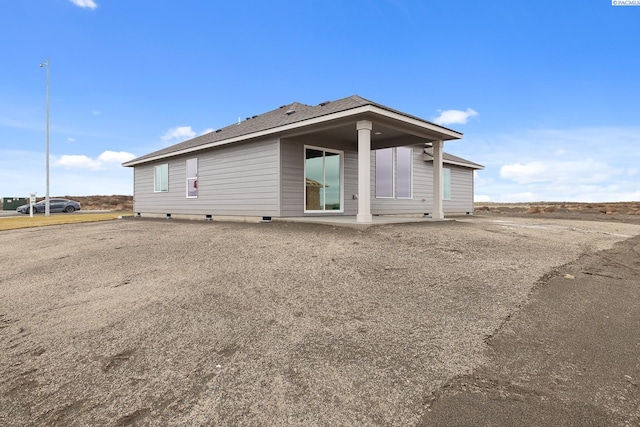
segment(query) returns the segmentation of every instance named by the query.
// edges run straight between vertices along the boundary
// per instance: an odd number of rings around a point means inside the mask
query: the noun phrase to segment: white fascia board
[[[450,137],[449,139],[461,139],[464,134],[440,126],[435,124],[430,123],[398,113],[383,109],[379,107],[369,105],[370,109],[370,112],[378,114],[389,118],[407,123],[416,126],[421,127],[432,132],[443,134]]]
[[[452,165],[456,165],[468,168],[481,170],[484,169],[484,166],[474,164],[459,162],[447,160],[443,160],[443,163]]]
[[[443,164],[455,165],[473,169],[482,170],[484,169],[484,166],[475,164],[460,162],[455,161],[451,160],[443,159]],[[427,160],[423,160],[426,162],[433,162],[433,158],[431,158]]]
[[[151,162],[220,146],[270,135],[334,120],[369,113],[373,113],[416,126],[418,126],[433,132],[441,133],[454,139],[462,138],[463,134],[448,129],[400,114],[383,109],[376,106],[368,105],[325,115],[281,126],[222,140],[156,156],[138,161],[123,162],[121,166],[128,167]]]

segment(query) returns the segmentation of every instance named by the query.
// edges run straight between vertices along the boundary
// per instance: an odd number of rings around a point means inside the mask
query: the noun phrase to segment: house
[[[211,219],[219,216],[284,217],[355,215],[358,222],[372,222],[372,215],[397,214],[429,214],[434,218],[443,218],[445,213],[473,212],[473,172],[483,166],[443,152],[444,141],[461,139],[461,133],[354,95],[349,97],[312,106],[296,102],[203,135],[134,159],[122,165],[134,168],[134,211],[142,216],[191,216]]]

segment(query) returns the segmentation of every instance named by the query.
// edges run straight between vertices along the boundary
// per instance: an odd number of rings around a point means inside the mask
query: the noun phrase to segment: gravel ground
[[[0,234],[0,347],[0,426],[46,425],[416,425],[427,410],[428,400],[453,378],[464,376],[488,361],[486,339],[526,303],[536,282],[547,274],[564,274],[558,267],[640,233],[640,224],[529,218],[474,217],[448,222],[378,226],[362,231],[339,227],[289,223],[249,224],[130,220],[8,231]]]
[[[479,367],[470,375],[462,375],[452,380],[434,397],[418,427],[439,426],[474,427],[482,426],[623,427],[640,426],[640,250],[640,235],[615,244],[614,248],[582,256],[574,262],[562,266],[563,275],[548,275],[536,285],[526,305],[513,315],[487,343],[488,362]]]

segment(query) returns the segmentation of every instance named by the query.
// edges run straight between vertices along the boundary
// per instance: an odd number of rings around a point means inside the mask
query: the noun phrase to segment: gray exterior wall
[[[182,214],[264,216],[279,216],[279,160],[279,144],[277,139],[266,140],[230,145],[154,163],[134,167],[134,211],[142,213],[167,214]],[[198,198],[186,198],[186,159],[198,158]],[[169,192],[154,192],[154,165],[169,163]]]
[[[453,165],[449,165],[445,163],[444,167],[451,169],[451,200],[443,200],[443,208],[445,213],[460,213],[473,212],[474,208],[473,199],[474,201],[473,188],[473,169]]]
[[[330,141],[309,137],[298,137],[294,138],[284,138],[280,140],[281,176],[281,217],[341,215],[357,215],[357,200],[353,200],[353,195],[357,193],[357,155],[355,144],[335,141]],[[327,212],[323,213],[304,213],[304,193],[305,189],[304,178],[304,162],[305,156],[304,145],[344,151],[343,170],[343,203],[344,213]]]
[[[182,156],[154,163],[134,167],[134,212],[164,214],[226,215],[287,217],[337,215],[357,215],[357,200],[352,198],[358,191],[356,143],[325,140],[314,137],[298,137],[294,138],[273,139],[228,145],[191,155]],[[343,151],[343,213],[304,213],[304,145]],[[373,215],[394,214],[414,214],[431,213],[433,208],[432,162],[425,162],[423,158],[423,145],[415,145],[413,149],[413,197],[409,199],[395,199],[375,198],[375,151],[371,151],[371,210]],[[451,199],[443,202],[445,213],[473,212],[473,169],[445,164],[451,171]],[[186,159],[198,158],[198,199],[186,198]],[[169,192],[154,192],[154,165],[169,163]]]

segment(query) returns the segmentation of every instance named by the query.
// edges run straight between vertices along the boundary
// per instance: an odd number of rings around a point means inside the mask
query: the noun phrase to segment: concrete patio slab
[[[300,217],[278,218],[273,218],[272,221],[277,222],[292,222],[330,225],[360,229],[365,229],[377,225],[413,223],[425,223],[449,221],[455,220],[451,218],[437,219],[428,217],[416,216],[385,215],[383,216],[373,216],[371,223],[358,223],[356,216],[314,217]]]

